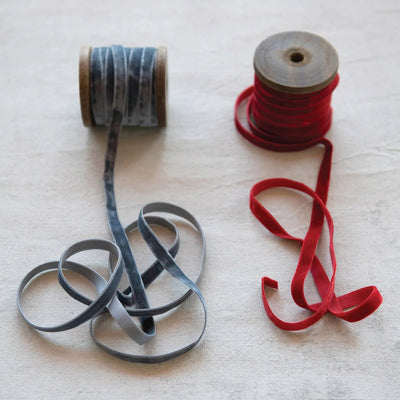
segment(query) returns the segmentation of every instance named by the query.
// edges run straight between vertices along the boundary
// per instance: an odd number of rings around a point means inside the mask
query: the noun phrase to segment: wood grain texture
[[[84,126],[89,127],[94,125],[94,121],[92,116],[91,107],[90,80],[90,59],[92,47],[88,46],[82,46],[80,51],[79,62],[79,91],[80,97],[81,115]]]
[[[327,86],[334,78],[338,69],[338,57],[335,49],[330,43],[321,37],[312,33],[297,31],[284,32],[273,35],[264,40],[256,49],[254,57],[254,65],[255,71],[259,79],[265,84],[274,89],[287,93],[309,93],[317,91]]]
[[[165,127],[167,124],[167,107],[168,85],[168,74],[167,53],[167,49],[164,45],[157,48],[156,75],[156,86],[157,108],[158,125],[161,127]]]

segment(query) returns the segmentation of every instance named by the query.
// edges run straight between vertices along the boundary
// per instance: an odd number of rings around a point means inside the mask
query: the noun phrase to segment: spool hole
[[[298,63],[304,60],[304,55],[300,52],[297,51],[290,54],[290,60],[295,63]]]

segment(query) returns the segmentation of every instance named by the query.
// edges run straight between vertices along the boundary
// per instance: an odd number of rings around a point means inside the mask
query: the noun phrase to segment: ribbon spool
[[[167,123],[167,92],[168,88],[167,71],[167,48],[162,46],[157,48],[124,48],[125,56],[129,73],[128,94],[131,100],[125,109],[125,116],[123,124],[129,126],[154,126],[165,127]],[[79,66],[79,80],[81,113],[83,124],[87,127],[98,125],[107,125],[103,114],[107,114],[106,105],[93,101],[97,98],[106,98],[102,92],[105,82],[101,80],[105,73],[107,54],[109,47],[93,48],[89,46],[83,46],[80,51]],[[152,122],[138,116],[129,118],[130,115],[149,110],[154,114]],[[154,101],[150,107],[146,107],[145,102]],[[141,87],[142,91],[137,89]]]
[[[320,144],[326,148],[320,168],[315,191],[303,184],[292,180],[280,178],[264,180],[253,186],[250,195],[250,208],[257,219],[274,234],[282,238],[298,242],[301,246],[299,261],[292,280],[291,291],[294,302],[299,306],[312,312],[311,316],[299,322],[286,322],[276,316],[271,309],[265,291],[265,287],[278,288],[278,282],[267,277],[262,278],[262,298],[267,315],[275,325],[284,330],[299,330],[307,328],[316,322],[328,311],[338,317],[351,322],[356,322],[368,316],[378,308],[382,301],[382,297],[375,286],[366,287],[338,297],[334,294],[336,267],[336,261],[333,243],[333,222],[326,205],[328,195],[333,145],[324,136],[329,129],[332,120],[331,95],[338,83],[338,56],[333,46],[324,39],[311,33],[294,31],[276,34],[266,39],[257,47],[254,58],[255,80],[254,86],[248,88],[239,95],[235,105],[235,124],[240,134],[255,145],[274,151],[299,151]],[[313,207],[309,229],[304,239],[290,235],[256,198],[259,193],[275,187],[282,187],[302,192],[313,198]],[[330,279],[315,253],[321,234],[324,218],[327,223],[330,235],[329,248],[333,272]],[[306,299],[304,289],[305,280],[310,271],[321,298],[321,303],[309,304]],[[243,125],[238,116],[238,110],[243,101],[247,101],[247,120],[250,130]]]
[[[114,171],[119,135],[123,125],[151,127],[166,125],[166,96],[167,78],[166,49],[162,47],[126,48],[116,45],[98,48],[83,47],[80,54],[79,77],[82,119],[85,126],[106,125],[109,130],[103,177],[108,221],[114,242],[98,239],[77,242],[64,251],[59,260],[40,265],[27,274],[20,284],[17,295],[17,301],[20,312],[29,325],[40,331],[53,332],[67,330],[88,322],[93,340],[105,351],[124,360],[142,363],[156,363],[170,360],[189,351],[201,340],[206,327],[207,313],[205,301],[197,285],[202,272],[205,256],[205,239],[200,224],[188,211],[176,205],[160,202],[150,203],[142,207],[137,220],[123,228],[118,217],[114,188]],[[204,309],[204,323],[198,337],[190,343],[164,354],[142,355],[120,351],[103,342],[98,333],[98,320],[108,313],[131,339],[139,345],[146,343],[154,337],[156,332],[154,317],[175,309],[194,293]],[[41,274],[57,270],[58,280],[63,289],[72,297],[87,306],[82,312],[64,323],[54,326],[41,326],[31,321],[23,310],[22,299],[25,288]],[[193,281],[186,275],[174,259],[178,251],[180,243],[177,226],[170,220],[154,213],[172,214],[186,221],[199,234],[202,244],[202,251],[197,275]],[[146,288],[154,282],[164,270],[187,287],[187,291],[175,300],[161,306],[151,307],[147,298]],[[71,261],[71,257],[81,252],[94,249],[109,252],[109,268],[110,276],[108,280],[90,267]],[[154,256],[156,260],[140,275],[127,235],[134,230],[138,230]],[[69,283],[64,274],[66,270],[74,271],[93,285],[99,295],[94,299],[88,298]],[[154,225],[162,226],[171,232],[175,238],[171,246],[166,249],[152,229]],[[130,284],[125,290],[118,290],[124,273]]]

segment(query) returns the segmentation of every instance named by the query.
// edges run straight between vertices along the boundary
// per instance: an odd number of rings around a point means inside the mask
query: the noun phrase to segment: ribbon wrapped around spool
[[[123,125],[151,127],[166,125],[167,60],[165,47],[126,48],[116,45],[108,47],[93,48],[85,47],[81,49],[79,78],[82,119],[85,126],[106,125],[109,130],[103,179],[104,183],[108,221],[114,242],[99,239],[79,241],[66,249],[58,261],[49,262],[36,267],[25,276],[18,289],[17,301],[20,312],[29,325],[40,331],[53,332],[68,330],[89,321],[91,336],[102,349],[119,358],[129,361],[143,363],[155,363],[170,360],[190,350],[201,340],[206,327],[207,315],[205,300],[198,287],[205,257],[205,239],[200,224],[188,211],[176,205],[160,202],[147,204],[140,210],[138,219],[124,229],[118,217],[114,188],[114,168],[117,152],[119,134]],[[122,352],[104,343],[97,334],[96,321],[108,312],[125,333],[138,344],[144,344],[155,336],[154,316],[166,313],[182,304],[193,293],[199,298],[204,311],[204,324],[196,340],[166,354],[144,355]],[[61,324],[54,326],[44,326],[36,324],[29,319],[23,310],[22,301],[24,289],[42,273],[58,270],[58,281],[65,291],[74,298],[88,306],[80,314]],[[193,281],[183,271],[174,259],[179,247],[179,234],[176,226],[170,220],[153,213],[167,213],[186,220],[198,233],[202,242],[201,258],[197,276]],[[187,291],[173,302],[157,307],[150,307],[145,288],[153,283],[164,270],[187,287]],[[81,252],[95,249],[108,252],[110,277],[107,281],[91,267],[70,261],[71,256]],[[126,234],[137,229],[155,257],[153,264],[140,274]],[[88,298],[69,283],[64,273],[67,269],[73,271],[92,283],[98,293],[95,299]],[[163,226],[176,236],[170,248],[165,247],[152,229],[152,225]],[[130,286],[121,291],[117,288],[125,271]]]
[[[382,301],[382,297],[375,286],[366,287],[341,296],[336,296],[334,291],[335,285],[336,263],[333,242],[333,225],[332,218],[326,206],[328,194],[333,146],[324,136],[329,129],[332,121],[331,94],[339,82],[338,69],[338,56],[331,44],[319,36],[305,32],[284,32],[272,36],[263,41],[256,50],[254,58],[255,78],[254,86],[249,87],[238,96],[235,106],[235,124],[240,134],[253,144],[274,151],[298,151],[320,144],[326,148],[318,175],[315,191],[300,182],[282,178],[268,179],[260,182],[253,186],[250,195],[250,208],[257,219],[274,234],[282,238],[298,242],[301,246],[299,261],[292,280],[291,291],[294,302],[299,306],[312,312],[308,318],[297,322],[287,322],[277,317],[270,307],[265,290],[266,287],[278,288],[278,282],[267,277],[262,278],[262,298],[266,312],[274,324],[285,330],[299,330],[307,328],[317,321],[328,311],[338,317],[350,322],[358,321],[368,316],[378,308]],[[291,236],[255,197],[262,192],[275,187],[281,187],[302,192],[313,199],[312,217],[305,239]],[[329,250],[332,266],[332,274],[329,278],[315,252],[321,235],[324,220],[326,220],[330,235]],[[321,299],[321,303],[311,304],[306,300],[304,290],[305,280],[310,271]],[[238,114],[239,106],[247,100],[246,114],[250,130],[241,123]]]

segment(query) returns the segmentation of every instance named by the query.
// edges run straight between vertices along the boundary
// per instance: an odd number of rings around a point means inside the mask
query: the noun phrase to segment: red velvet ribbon
[[[301,246],[298,264],[292,280],[291,291],[294,302],[299,306],[312,312],[308,318],[297,322],[287,322],[277,317],[271,309],[265,290],[266,287],[278,289],[278,282],[267,277],[262,277],[262,298],[266,312],[273,323],[281,329],[294,331],[307,328],[316,322],[328,311],[334,315],[349,322],[355,322],[363,319],[375,311],[382,302],[383,298],[375,286],[368,286],[338,297],[335,294],[336,261],[333,240],[333,220],[326,206],[328,195],[333,145],[324,136],[329,129],[332,121],[331,95],[340,80],[337,74],[333,81],[323,89],[313,93],[303,94],[288,94],[277,91],[263,84],[256,76],[254,85],[243,91],[239,96],[235,105],[235,123],[240,134],[253,144],[269,150],[282,152],[302,150],[321,143],[325,149],[319,172],[315,191],[302,183],[293,180],[281,178],[263,180],[252,187],[250,195],[250,209],[258,220],[272,233],[281,238],[298,242]],[[290,235],[256,198],[259,193],[275,187],[284,187],[304,193],[313,199],[312,215],[308,231],[304,239]],[[332,276],[328,276],[315,253],[321,234],[324,220],[326,220],[330,236],[329,249],[332,266]],[[305,297],[304,288],[305,280],[310,271],[322,301],[314,304],[309,304]],[[238,107],[248,98],[246,113],[250,131],[244,127],[238,117]]]

